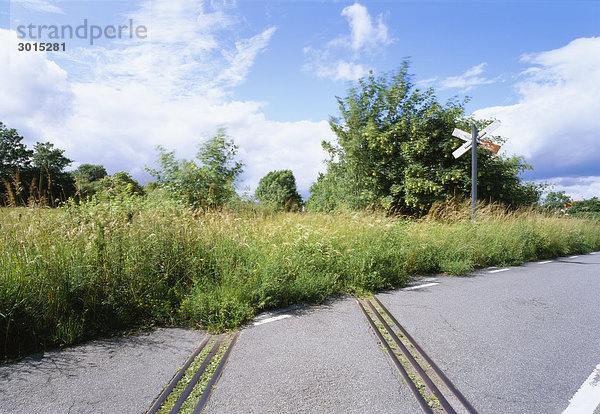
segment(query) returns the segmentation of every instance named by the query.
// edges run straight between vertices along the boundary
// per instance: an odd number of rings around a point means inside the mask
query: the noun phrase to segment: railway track
[[[372,298],[356,299],[359,305],[379,341],[390,357],[424,413],[478,413],[475,409],[435,363],[381,302],[376,297]]]
[[[148,414],[163,413],[173,414],[183,412],[201,413],[209,400],[210,395],[224,368],[231,352],[240,335],[240,331],[233,333],[207,336],[186,361],[155,401],[147,412]]]

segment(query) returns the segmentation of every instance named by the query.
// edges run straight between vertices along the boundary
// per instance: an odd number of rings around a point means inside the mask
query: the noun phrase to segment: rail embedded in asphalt
[[[378,299],[374,297],[373,299],[356,299],[359,305],[379,341],[383,346],[394,363],[403,379],[415,397],[424,413],[477,413],[475,409],[412,337]]]
[[[232,350],[240,334],[240,331],[234,333],[208,336],[191,355],[153,403],[147,413],[151,414],[168,412],[172,414],[177,413],[184,409],[188,412],[193,408],[193,413],[201,413],[208,401],[211,393],[222,372]]]

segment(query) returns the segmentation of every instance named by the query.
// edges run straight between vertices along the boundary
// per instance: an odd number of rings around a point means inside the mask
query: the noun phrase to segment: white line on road
[[[600,404],[600,364],[598,364],[592,373],[582,385],[572,398],[569,400],[570,404],[562,414],[593,414],[595,410]]]
[[[280,315],[261,320],[256,321],[252,324],[255,326],[261,325],[267,323],[283,319],[291,317],[291,315]]]
[[[578,255],[574,255],[574,256],[567,257],[570,259],[578,258],[579,256]]]
[[[551,260],[546,260],[548,261],[543,261],[537,263],[539,264],[545,264],[550,263],[553,261]]]
[[[500,269],[489,271],[489,273],[496,273],[506,271],[510,269],[508,268],[504,268]]]
[[[414,290],[422,288],[434,286],[440,284],[438,283],[427,283],[419,285],[418,285],[401,289],[401,290],[405,291]]]

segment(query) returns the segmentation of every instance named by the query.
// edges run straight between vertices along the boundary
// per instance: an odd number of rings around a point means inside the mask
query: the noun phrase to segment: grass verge
[[[594,220],[554,218],[531,212],[507,213],[496,207],[481,207],[476,224],[468,221],[468,209],[437,212],[424,220],[417,221],[354,213],[326,214],[289,213],[269,214],[253,211],[197,212],[172,204],[124,198],[107,203],[93,203],[56,209],[2,208],[0,215],[0,359],[13,358],[44,349],[63,346],[137,327],[173,324],[197,325],[216,332],[237,327],[253,318],[259,312],[299,303],[317,302],[347,292],[362,293],[403,286],[409,275],[441,273],[460,275],[479,267],[512,265],[534,260],[600,250],[600,222]]]

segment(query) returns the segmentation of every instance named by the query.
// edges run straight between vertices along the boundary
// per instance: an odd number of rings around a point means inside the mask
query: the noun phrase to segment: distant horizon
[[[600,119],[600,26],[600,1],[537,1],[309,2],[153,0],[100,2],[29,0],[13,0],[0,7],[0,42],[7,46],[0,50],[0,120],[9,128],[15,128],[28,144],[50,141],[76,163],[103,165],[110,174],[125,170],[142,184],[153,179],[144,169],[155,166],[157,144],[174,151],[179,158],[192,158],[199,143],[223,127],[240,148],[238,157],[246,166],[238,192],[253,192],[262,176],[273,170],[292,169],[300,193],[306,200],[310,186],[324,170],[326,155],[319,143],[335,140],[327,119],[338,114],[336,96],[344,97],[357,79],[372,70],[376,76],[396,70],[407,57],[415,86],[422,89],[433,87],[440,102],[471,97],[465,106],[466,114],[482,119],[499,119],[503,124],[495,133],[508,139],[501,152],[522,157],[535,168],[522,176],[529,181],[554,183],[553,191],[564,191],[576,201],[600,196]],[[39,40],[20,37],[19,26],[43,28],[47,42],[65,42],[65,50],[46,52],[18,51],[18,42]],[[97,28],[80,38],[50,37],[49,26],[75,28],[84,21]],[[120,25],[146,27],[147,37],[117,36]]]

